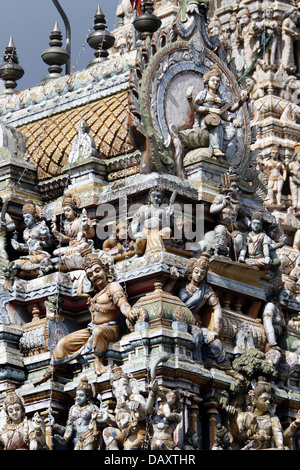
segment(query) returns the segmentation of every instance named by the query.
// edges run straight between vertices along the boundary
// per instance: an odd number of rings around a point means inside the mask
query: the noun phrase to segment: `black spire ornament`
[[[15,45],[12,36],[11,36],[3,57],[4,63],[0,67],[0,77],[5,83],[5,90],[3,93],[9,94],[14,93],[17,91],[15,89],[17,85],[16,81],[20,79],[24,74],[24,69],[19,65],[18,58]]]
[[[48,70],[49,74],[44,77],[43,82],[51,79],[60,77],[62,70],[62,65],[66,64],[69,59],[69,54],[62,46],[62,34],[57,22],[56,22],[50,36],[49,48],[44,51],[41,56],[44,62],[49,66]]]
[[[140,8],[143,14],[137,16],[133,22],[134,28],[138,31],[139,35],[138,41],[143,42],[148,36],[152,37],[154,33],[158,30],[162,23],[159,17],[153,14],[154,9],[152,0],[143,0]]]
[[[91,48],[95,49],[94,54],[95,58],[91,60],[88,66],[92,66],[98,63],[100,63],[107,59],[109,54],[107,50],[114,46],[115,40],[114,36],[106,29],[106,21],[105,16],[102,11],[99,4],[98,8],[94,18],[94,26],[93,24],[94,31],[88,36],[87,41]]]

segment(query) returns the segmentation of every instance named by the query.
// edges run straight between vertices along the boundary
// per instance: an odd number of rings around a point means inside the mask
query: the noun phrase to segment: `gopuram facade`
[[[6,88],[0,96],[0,185],[1,207],[0,266],[0,448],[6,450],[174,450],[299,450],[300,446],[300,105],[300,1],[161,0],[121,1],[118,9],[119,25],[116,31],[108,32],[104,12],[96,5],[93,31],[87,39],[93,57],[84,70],[63,74],[69,55],[57,22],[42,57],[49,68],[43,80],[31,89],[15,91],[23,72],[13,40],[9,41],[0,70]]]

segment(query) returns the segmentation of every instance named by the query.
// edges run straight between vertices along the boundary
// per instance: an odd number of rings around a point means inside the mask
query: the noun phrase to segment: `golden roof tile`
[[[38,180],[50,178],[60,174],[63,166],[67,164],[73,141],[77,134],[77,124],[82,119],[90,128],[90,134],[102,159],[108,159],[135,150],[128,132],[127,120],[128,116],[128,103],[127,92],[123,92],[86,105],[53,115],[19,127],[18,130],[27,136],[25,160],[34,164],[37,168]]]

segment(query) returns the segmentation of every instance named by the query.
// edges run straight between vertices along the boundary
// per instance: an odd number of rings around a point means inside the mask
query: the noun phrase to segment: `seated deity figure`
[[[3,406],[6,416],[6,421],[0,432],[0,450],[41,450],[48,449],[46,442],[44,423],[42,419],[37,412],[30,421],[25,414],[25,408],[23,399],[15,391],[9,391],[4,399]]]
[[[186,94],[190,107],[194,114],[194,129],[199,129],[199,135],[204,131],[208,131],[209,137],[209,148],[213,157],[218,158],[225,158],[225,154],[228,146],[232,142],[236,135],[236,128],[241,126],[233,114],[239,109],[246,100],[248,94],[244,89],[236,102],[230,104],[226,102],[220,93],[221,75],[221,71],[215,64],[208,72],[203,75],[205,89],[193,97],[193,87],[189,87]]]
[[[279,148],[275,146],[271,149],[270,153],[270,157],[265,160],[261,162],[263,169],[267,174],[267,178],[268,182],[267,187],[268,188],[266,204],[268,205],[273,204],[281,205],[282,193],[282,188],[287,176],[287,172],[286,167],[280,159],[280,155]],[[276,201],[274,200],[276,196]]]
[[[63,233],[59,232],[56,222],[56,218],[54,215],[52,222],[52,233],[62,246],[54,250],[52,262],[57,262],[59,268],[67,270],[83,269],[83,255],[89,251],[90,251],[93,244],[92,239],[95,235],[95,231],[92,222],[88,217],[85,208],[81,211],[79,207],[80,202],[79,198],[73,195],[69,191],[65,191],[62,202],[62,210],[65,217],[63,225]]]
[[[244,237],[244,243],[238,259],[239,262],[245,263],[249,266],[258,267],[264,270],[268,270],[272,264],[272,260],[270,256],[270,238],[263,230],[263,224],[261,214],[254,212],[251,218],[251,229]]]
[[[91,315],[91,322],[86,329],[76,331],[62,338],[58,343],[55,350],[55,358],[59,360],[77,353],[86,342],[91,338],[95,357],[95,370],[96,374],[100,375],[106,372],[106,368],[103,364],[103,356],[107,348],[108,343],[119,340],[119,332],[117,323],[117,319],[121,313],[133,322],[136,318],[136,313],[131,307],[121,285],[115,281],[115,276],[113,268],[107,259],[103,258],[99,258],[97,254],[87,254],[84,259],[84,264],[86,275],[97,293],[93,298],[88,294],[83,293],[81,284],[78,289],[78,295],[87,298],[87,302]]]
[[[11,243],[14,249],[21,252],[27,252],[28,254],[23,256],[18,259],[13,261],[13,265],[19,270],[20,277],[29,278],[33,278],[48,272],[52,269],[50,258],[50,254],[45,250],[51,246],[51,240],[50,231],[44,220],[41,220],[41,210],[39,206],[35,204],[30,200],[26,200],[22,210],[23,214],[23,219],[26,227],[23,233],[23,237],[24,243],[19,242],[13,238]]]
[[[146,402],[144,397],[139,392],[137,380],[124,373],[120,366],[114,366],[112,370],[112,375],[111,382],[112,392],[117,402],[115,410],[114,423],[113,422],[103,430],[103,439],[107,450],[140,450],[144,444],[146,432]]]
[[[84,269],[86,277],[91,283],[94,295],[84,292],[84,279],[81,280],[77,292],[78,297],[86,298],[87,304],[91,314],[91,322],[84,328],[71,333],[61,338],[56,345],[54,352],[54,362],[45,373],[42,378],[36,380],[35,385],[42,383],[50,378],[53,370],[58,364],[72,360],[87,351],[93,350],[94,355],[94,365],[96,375],[100,375],[106,372],[107,368],[104,365],[104,356],[109,342],[116,342],[119,338],[119,329],[117,320],[121,313],[129,320],[133,322],[139,318],[139,309],[130,306],[125,293],[121,285],[115,281],[115,273],[112,265],[109,259],[105,257],[99,257],[97,253],[93,252],[84,256]]]
[[[163,240],[171,237],[170,221],[174,210],[174,201],[176,197],[177,191],[174,191],[170,199],[169,205],[163,204],[164,193],[162,189],[158,188],[153,188],[149,194],[149,200],[147,205],[142,205],[140,209],[135,213],[130,226],[130,235],[135,241],[135,257],[150,253],[161,251],[166,251]]]
[[[227,235],[226,239],[230,239],[230,255],[236,262],[237,260],[243,244],[243,231],[249,227],[250,221],[242,206],[239,196],[239,189],[237,175],[230,174],[232,175],[223,175],[222,182],[220,186],[220,194],[215,197],[210,207],[210,213],[217,216],[224,229],[218,228],[218,232],[222,232],[226,231]]]
[[[202,253],[199,259],[190,259],[187,265],[188,277],[189,281],[186,286],[179,291],[178,296],[186,305],[190,309],[193,314],[195,319],[195,323],[192,327],[192,333],[195,343],[194,354],[194,358],[200,362],[203,362],[206,367],[211,367],[215,366],[219,368],[226,369],[230,369],[230,363],[227,357],[219,337],[222,327],[222,310],[219,300],[211,287],[206,283],[205,278],[207,272],[209,268],[209,259],[210,257],[208,253]],[[204,328],[201,317],[201,311],[204,305],[208,305],[213,310],[213,329]]]
[[[104,252],[112,253],[112,256],[125,255],[125,256],[134,252],[134,248],[135,242],[129,239],[128,230],[128,225],[126,221],[119,220],[113,229],[111,236],[104,241],[102,248]]]
[[[179,450],[174,440],[174,433],[177,426],[181,421],[182,417],[180,413],[182,411],[181,396],[178,390],[170,390],[166,393],[160,388],[156,379],[151,381],[149,388],[149,394],[146,405],[147,414],[151,416],[152,435],[150,446],[151,450]],[[156,407],[156,400],[159,399],[158,407]]]
[[[98,450],[99,439],[100,435],[100,425],[97,420],[98,415],[100,411],[94,402],[95,394],[95,390],[93,385],[89,383],[87,377],[85,376],[81,378],[79,385],[76,388],[75,404],[70,407],[68,418],[68,420],[65,427],[51,422],[53,431],[59,432],[64,435],[54,434],[54,439],[62,445],[65,445],[73,436],[74,450]]]

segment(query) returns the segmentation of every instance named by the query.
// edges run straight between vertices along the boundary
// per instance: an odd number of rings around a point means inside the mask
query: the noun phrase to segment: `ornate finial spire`
[[[95,58],[90,61],[89,66],[94,65],[107,59],[108,55],[108,50],[113,46],[115,42],[115,38],[110,32],[106,30],[106,21],[105,16],[102,11],[99,4],[94,19],[94,27],[93,25],[95,31],[90,34],[87,39],[89,46],[95,50],[94,54]]]
[[[66,50],[62,48],[62,36],[61,31],[59,27],[58,22],[56,22],[50,36],[49,48],[44,51],[41,56],[44,62],[49,66],[48,70],[49,74],[44,77],[43,81],[59,77],[62,71],[62,65],[66,64],[69,58],[69,54]]]
[[[157,16],[153,14],[154,8],[152,0],[143,0],[140,8],[142,13],[142,14],[137,16],[133,23],[134,27],[139,33],[139,40],[144,41],[148,36],[152,37],[153,33],[157,31],[161,25],[161,20]]]
[[[0,66],[0,78],[4,80],[6,89],[4,93],[15,93],[16,81],[20,79],[24,74],[24,69],[19,65],[18,58],[15,45],[12,36],[11,36],[3,57],[4,61],[4,64]]]

